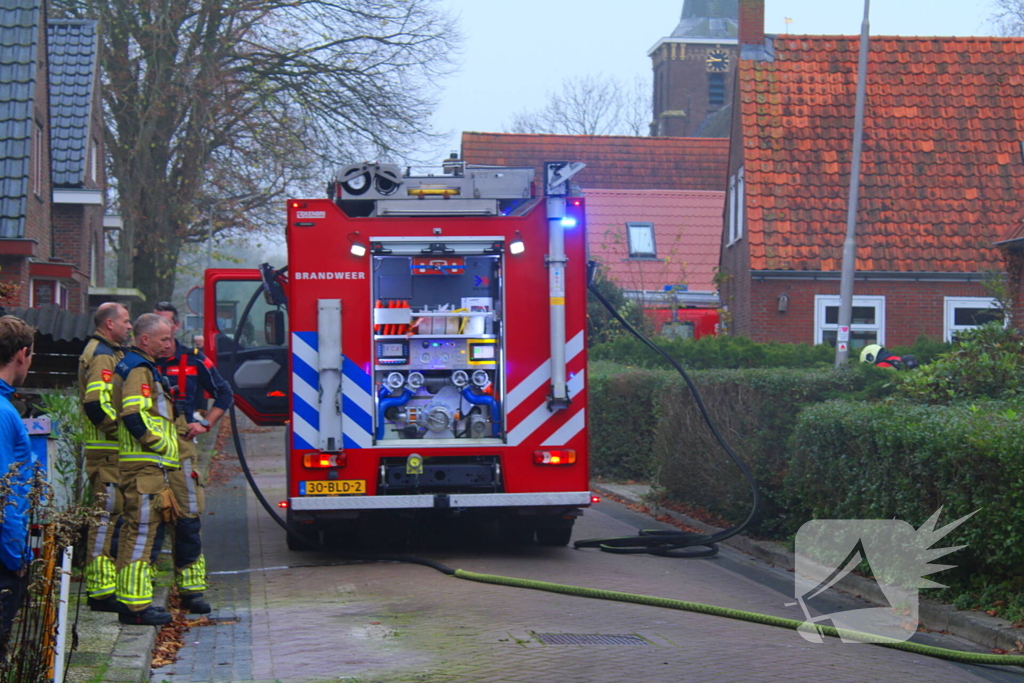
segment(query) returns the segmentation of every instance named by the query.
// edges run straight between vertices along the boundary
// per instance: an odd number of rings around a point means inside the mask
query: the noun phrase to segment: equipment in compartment
[[[374,316],[374,369],[377,441],[401,440],[501,439],[502,434],[500,409],[502,393],[501,350],[502,332],[500,310],[494,303],[500,301],[500,254],[480,254],[489,244],[458,245],[463,253],[423,256],[407,256],[392,253],[392,244],[373,256]]]

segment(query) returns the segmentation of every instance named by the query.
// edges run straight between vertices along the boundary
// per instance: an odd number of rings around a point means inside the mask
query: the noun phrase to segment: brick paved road
[[[325,553],[293,553],[286,549],[283,533],[245,492],[240,476],[210,492],[211,508],[206,534],[211,570],[218,573],[210,593],[222,619],[238,615],[239,624],[192,629],[179,663],[154,672],[153,682],[190,683],[221,681],[312,683],[321,681],[477,683],[508,683],[632,681],[678,683],[682,681],[939,681],[1024,680],[1024,676],[949,663],[877,647],[829,642],[820,646],[805,642],[794,632],[709,616],[480,584],[448,577],[425,567],[400,564],[352,564]],[[450,565],[469,570],[697,601],[794,618],[800,615],[784,605],[790,575],[774,573],[733,552],[711,560],[671,560],[646,556],[626,557],[570,549],[532,548],[513,550],[491,545],[447,543],[447,549],[439,550],[421,552]],[[269,499],[275,503],[283,495],[282,435],[278,431],[246,434],[247,450]],[[603,502],[577,523],[576,538],[634,534],[633,514]],[[644,639],[640,645],[544,645],[532,633],[634,635]]]

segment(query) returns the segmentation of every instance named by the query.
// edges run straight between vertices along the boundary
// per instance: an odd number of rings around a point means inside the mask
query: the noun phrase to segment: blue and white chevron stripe
[[[342,376],[343,447],[347,449],[358,448],[366,448],[372,446],[373,418],[372,378],[366,371],[348,358],[344,356]]]
[[[317,332],[292,332],[292,428],[294,449],[315,449],[319,441],[319,365]],[[345,356],[342,376],[343,448],[364,448],[372,445],[372,380],[369,374]]]
[[[292,333],[292,428],[294,449],[315,449],[318,442],[319,428],[319,376],[318,335],[316,331]]]

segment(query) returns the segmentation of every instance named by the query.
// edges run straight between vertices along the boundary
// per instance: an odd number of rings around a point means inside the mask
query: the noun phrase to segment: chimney
[[[738,41],[741,47],[745,45],[764,46],[765,42],[764,22],[765,0],[739,0],[738,25]]]

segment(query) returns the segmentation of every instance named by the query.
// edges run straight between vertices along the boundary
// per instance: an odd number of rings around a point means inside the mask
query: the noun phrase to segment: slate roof
[[[974,272],[1002,268],[1001,255],[991,244],[1020,222],[1024,184],[1024,38],[939,38],[871,37],[857,253],[857,270],[912,272]],[[857,36],[775,36],[775,61],[741,61],[738,72],[746,196],[747,234],[752,269],[839,270],[845,230],[858,46]]]
[[[89,20],[66,20],[49,20],[47,26],[49,66],[51,154],[53,187],[58,188],[84,188],[86,157],[90,130],[91,108],[96,81],[98,52],[97,22]]]
[[[614,190],[586,190],[588,255],[606,268],[605,272],[623,288],[660,291],[665,284],[687,284],[691,291],[715,291],[713,276],[718,263],[725,193],[716,191]],[[655,247],[658,259],[629,259],[626,222],[652,222],[655,235]]]
[[[672,38],[736,39],[738,34],[738,0],[685,0],[680,22],[672,34]]]
[[[43,17],[38,0],[5,0],[0,9],[0,85],[0,238],[23,237],[28,189],[33,104],[36,73],[36,55],[39,37],[39,24]]]
[[[583,161],[588,166],[572,179],[581,187],[588,189],[614,189],[725,190],[729,141],[725,138],[687,138],[520,134],[464,132],[462,136],[462,157],[469,164],[536,167],[540,179],[541,164],[546,161]]]

